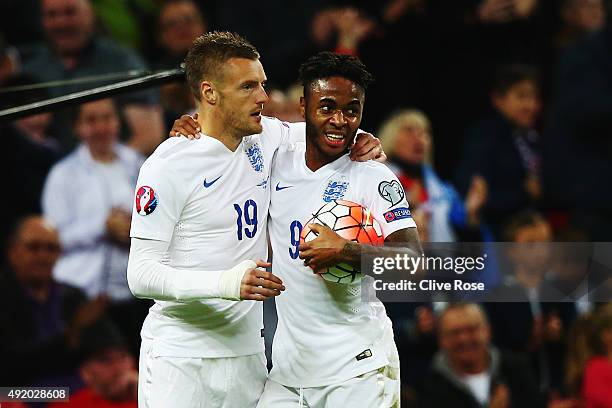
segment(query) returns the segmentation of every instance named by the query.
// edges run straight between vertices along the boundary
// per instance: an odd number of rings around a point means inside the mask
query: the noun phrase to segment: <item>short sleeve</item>
[[[411,214],[404,189],[397,178],[392,171],[382,164],[378,163],[368,163],[362,179],[367,180],[365,193],[366,198],[365,202],[369,203],[368,207],[374,217],[379,223],[383,232],[384,238],[399,230],[407,228],[417,228]]]
[[[143,165],[140,171],[135,192],[130,237],[157,240],[169,242],[172,237],[175,226],[179,220],[188,196],[183,178],[179,176],[177,171],[170,166],[168,161],[157,158],[150,158]]]
[[[273,152],[277,150],[279,147],[287,144],[305,140],[305,128],[303,122],[293,123],[282,121],[276,118],[274,118],[263,116],[262,121],[263,130],[262,135],[262,139]]]

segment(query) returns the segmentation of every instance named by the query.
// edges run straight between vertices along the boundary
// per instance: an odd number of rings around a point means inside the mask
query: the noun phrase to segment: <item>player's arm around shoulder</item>
[[[262,116],[262,122],[263,130],[262,135],[265,142],[273,145],[273,150],[285,145],[299,143],[305,143],[305,122],[285,122],[273,117]],[[356,136],[355,141],[350,151],[350,156],[351,160],[362,162],[373,160],[384,162],[387,157],[382,148],[380,140],[370,133],[360,130]],[[192,115],[183,115],[175,120],[172,128],[169,133],[170,138],[177,137],[182,137],[192,140],[202,138],[201,126],[198,120],[198,114]]]
[[[261,123],[263,128],[262,135],[270,136],[271,139],[275,140],[276,144],[282,143],[288,141],[290,130],[293,135],[299,135],[304,127],[303,122],[299,123],[291,123],[282,121],[276,118],[261,115]],[[183,137],[191,140],[200,139],[203,135],[201,131],[201,124],[197,113],[190,115],[186,114],[181,116],[175,120],[169,134],[169,138],[178,137]],[[301,136],[301,140],[292,140],[295,141],[304,141],[305,134]]]

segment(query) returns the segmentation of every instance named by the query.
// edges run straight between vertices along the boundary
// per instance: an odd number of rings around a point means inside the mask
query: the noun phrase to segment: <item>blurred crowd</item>
[[[423,242],[612,242],[612,191],[604,180],[612,174],[612,0],[390,0],[373,2],[357,0],[231,1],[197,0],[5,0],[0,3],[0,110],[117,82],[154,71],[178,68],[194,39],[208,30],[231,30],[246,36],[259,50],[270,84],[264,113],[290,122],[300,121],[297,67],[308,56],[323,49],[359,57],[377,79],[369,90],[361,127],[380,138],[392,169],[404,187]],[[3,145],[0,171],[6,198],[0,216],[0,233],[4,246],[0,276],[0,385],[70,385],[72,403],[58,406],[134,407],[140,328],[150,303],[132,298],[126,279],[130,221],[136,177],[143,160],[164,140],[173,121],[196,107],[185,82],[179,81],[0,124]],[[403,402],[407,407],[612,407],[612,310],[609,304],[593,302],[585,295],[566,302],[549,302],[544,295],[551,282],[580,281],[570,270],[571,259],[555,268],[517,249],[509,254],[511,269],[499,283],[521,300],[513,303],[401,303],[388,305],[402,358]],[[603,285],[604,293],[612,294],[612,285]]]

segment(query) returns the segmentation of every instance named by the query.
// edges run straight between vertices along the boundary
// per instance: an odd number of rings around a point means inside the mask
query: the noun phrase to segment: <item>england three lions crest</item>
[[[335,180],[331,180],[326,187],[323,194],[323,201],[327,203],[336,200],[343,198],[347,190],[349,185],[348,181]]]
[[[258,143],[255,143],[245,148],[246,153],[250,163],[254,170],[261,173],[264,169],[264,161],[263,154],[260,148]]]

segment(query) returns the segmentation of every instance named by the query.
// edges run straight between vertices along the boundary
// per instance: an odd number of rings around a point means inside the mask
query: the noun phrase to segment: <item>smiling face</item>
[[[114,102],[110,99],[104,99],[81,105],[75,127],[75,132],[93,153],[104,154],[112,150],[114,143],[118,140],[120,129],[120,120]]]
[[[261,133],[263,129],[261,123],[261,113],[263,106],[268,100],[268,96],[265,90],[266,76],[262,65],[258,59],[253,60],[244,58],[232,58],[224,65],[223,74],[214,86],[218,95],[218,112],[228,132],[238,137]]]
[[[488,349],[490,342],[490,329],[485,317],[480,309],[472,305],[466,305],[465,307],[449,310],[444,313],[439,324],[439,334],[440,348],[444,351],[452,365],[455,369],[459,369],[463,373],[471,373],[478,372],[486,363],[488,356]]]
[[[301,101],[301,109],[305,119],[306,125],[308,156],[322,165],[329,163],[347,152],[352,144],[361,121],[365,97],[363,89],[355,83],[343,77],[332,77],[316,80],[310,85]]]
[[[88,0],[44,0],[42,3],[42,19],[43,25],[46,35],[57,52],[62,55],[70,55],[79,53],[85,47],[92,36],[94,31],[94,13]]]
[[[48,285],[52,280],[52,270],[61,253],[61,247],[59,235],[55,229],[40,217],[33,216],[24,221],[17,233],[14,241],[10,247],[8,255],[9,264],[15,272],[18,278],[25,286],[37,288]]]

